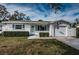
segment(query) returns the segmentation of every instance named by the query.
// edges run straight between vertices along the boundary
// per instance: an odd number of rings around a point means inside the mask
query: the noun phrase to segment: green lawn
[[[54,39],[50,40],[52,39],[46,40],[29,40],[25,37],[0,37],[0,54],[4,54],[2,55],[6,54],[13,55],[26,55],[24,54],[29,55],[39,55],[37,54],[42,55],[70,55],[75,54],[73,55],[78,54],[79,54],[79,51],[75,49],[60,42]]]

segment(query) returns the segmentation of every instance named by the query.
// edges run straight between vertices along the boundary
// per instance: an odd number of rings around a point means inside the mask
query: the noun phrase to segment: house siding
[[[15,29],[13,28],[13,24],[4,24],[2,28],[3,31],[29,31],[30,33],[30,27],[32,27],[28,24],[25,24],[25,28],[23,29]]]
[[[12,31],[12,24],[3,24],[2,30],[5,31]]]
[[[42,22],[44,24],[40,24],[40,25],[46,25],[49,24],[48,28],[49,28],[49,30],[47,30],[47,31],[45,30],[45,31],[38,31],[36,30],[36,27],[35,28],[36,24],[39,25],[38,23],[34,23],[32,22],[32,23],[29,22],[29,23],[26,23],[26,22],[17,22],[17,21],[16,22],[10,22],[8,23],[6,22],[6,23],[2,23],[2,32],[4,32],[4,31],[28,31],[29,33],[31,33],[31,34],[34,33],[35,35],[38,35],[38,37],[40,32],[49,32],[49,36],[52,36],[53,37],[53,36],[76,36],[76,28],[70,28],[70,25],[69,24],[63,23],[62,24],[61,23],[57,25],[59,26],[59,29],[57,29],[56,24],[53,23],[44,23]],[[25,27],[24,27],[24,29],[15,29],[13,28],[13,24],[17,25],[16,24],[20,24],[21,25],[21,24],[24,24]],[[59,32],[59,31],[62,31],[66,34],[62,35]],[[34,26],[34,30],[32,31],[31,26]],[[62,29],[63,27],[62,26],[64,26],[64,29]],[[60,27],[62,27],[60,28]],[[41,23],[41,22],[40,22]],[[32,23],[33,23],[33,24]]]
[[[31,29],[31,25],[29,24],[25,24],[25,31],[29,31],[30,33]]]

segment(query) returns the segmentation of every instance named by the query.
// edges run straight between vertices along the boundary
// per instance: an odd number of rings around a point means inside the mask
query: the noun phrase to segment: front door
[[[35,30],[35,27],[33,26],[31,26],[31,34],[34,34]]]

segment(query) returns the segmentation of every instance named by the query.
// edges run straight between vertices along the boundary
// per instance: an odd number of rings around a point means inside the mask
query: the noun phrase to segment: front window
[[[37,25],[36,28],[37,31],[48,31],[49,30],[49,26],[47,25]]]
[[[15,24],[17,25],[13,24],[13,29],[24,29],[24,24],[21,25],[17,24]]]
[[[18,29],[22,29],[22,25],[16,25],[16,27],[14,28]]]

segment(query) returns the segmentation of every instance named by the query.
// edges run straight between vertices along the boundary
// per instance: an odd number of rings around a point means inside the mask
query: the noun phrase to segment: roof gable
[[[57,20],[59,21],[55,21],[54,24],[66,24],[71,25],[71,23],[67,21],[63,20]]]

